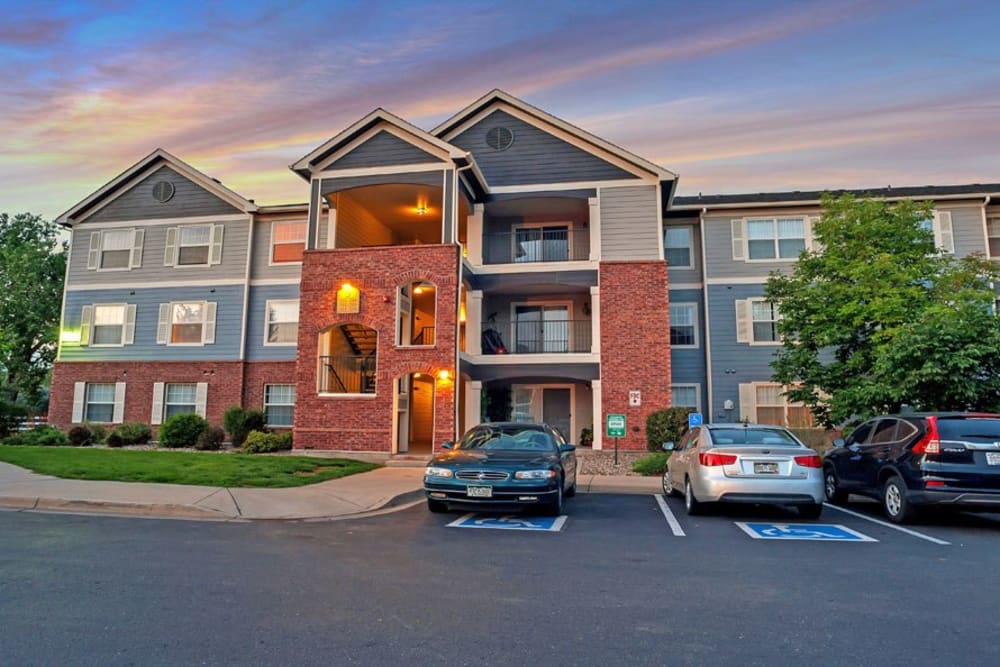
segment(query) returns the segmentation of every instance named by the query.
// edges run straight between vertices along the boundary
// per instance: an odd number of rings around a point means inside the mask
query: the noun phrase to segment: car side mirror
[[[566,453],[575,451],[576,447],[571,444],[563,444],[559,446],[560,453]]]
[[[664,450],[669,452],[674,450],[675,446],[676,445],[672,442],[665,442],[662,446],[663,450]]]
[[[839,448],[846,447],[844,439],[840,438],[837,438],[832,441],[833,446]]]
[[[441,444],[441,448],[444,449],[449,449],[453,448],[454,444],[455,444],[454,441],[446,441],[442,443]]]

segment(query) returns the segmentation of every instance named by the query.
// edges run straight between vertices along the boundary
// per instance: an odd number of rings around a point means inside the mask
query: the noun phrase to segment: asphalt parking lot
[[[521,523],[543,524],[543,517],[490,515],[478,526],[463,528],[449,524],[480,520],[465,513],[430,514],[422,504],[392,514],[350,521],[219,523],[0,512],[0,664],[513,664],[850,664],[997,664],[1000,654],[995,637],[995,565],[1000,542],[1000,517],[968,515],[911,526],[914,535],[866,519],[879,517],[875,504],[856,503],[848,508],[861,516],[829,509],[818,522],[801,522],[792,509],[741,507],[694,518],[685,515],[680,499],[666,499],[673,526],[655,496],[583,494],[569,501],[559,531],[534,530]],[[736,523],[777,525],[779,534],[797,524],[837,524],[877,541],[754,540]]]

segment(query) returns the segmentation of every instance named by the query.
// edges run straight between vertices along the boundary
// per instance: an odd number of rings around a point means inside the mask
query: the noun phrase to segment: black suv
[[[1000,511],[1000,415],[972,413],[937,413],[892,415],[870,419],[859,426],[844,440],[834,440],[835,449],[828,453],[823,462],[826,496],[831,503],[844,504],[849,493],[866,495],[880,500],[889,519],[899,524],[914,519],[920,507],[933,505],[973,511]]]

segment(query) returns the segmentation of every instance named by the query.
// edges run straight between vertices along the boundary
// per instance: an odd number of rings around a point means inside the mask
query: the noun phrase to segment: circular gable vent
[[[160,181],[154,184],[152,193],[155,200],[161,203],[164,203],[170,200],[175,194],[175,188],[173,184],[167,181]]]
[[[499,126],[490,129],[487,133],[486,138],[487,145],[495,150],[500,151],[505,150],[513,144],[514,136],[513,131],[506,127]]]

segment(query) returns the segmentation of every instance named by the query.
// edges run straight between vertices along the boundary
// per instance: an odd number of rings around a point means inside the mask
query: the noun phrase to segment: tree
[[[36,215],[24,213],[12,217],[0,212],[0,399],[34,405],[39,402],[45,380],[55,356],[66,262],[67,243],[58,241],[58,227]]]
[[[906,201],[892,203],[881,200],[823,196],[823,218],[813,226],[818,249],[804,252],[790,274],[771,274],[765,296],[777,305],[781,318],[777,326],[783,344],[773,359],[774,381],[793,387],[786,392],[790,400],[803,402],[828,426],[854,418],[899,411],[903,404],[924,410],[995,409],[1000,403],[1000,319],[993,312],[994,292],[990,282],[997,278],[997,267],[979,255],[956,259],[936,251],[934,235],[922,222],[933,218],[931,204]]]

